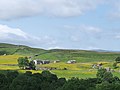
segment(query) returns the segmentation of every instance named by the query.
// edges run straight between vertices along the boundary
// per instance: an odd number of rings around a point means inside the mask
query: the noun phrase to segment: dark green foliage
[[[113,83],[103,82],[103,83],[96,85],[96,89],[94,90],[120,90],[120,83]]]
[[[97,78],[90,79],[92,78],[88,79],[83,79],[73,78],[69,80],[68,79],[67,83],[65,83],[61,90],[91,90],[95,89],[95,85],[97,84]]]
[[[57,82],[58,82],[58,86],[62,86],[66,83],[66,79],[64,78],[59,78]]]
[[[113,67],[114,69],[118,68],[117,63],[116,61],[114,64],[113,62]]]
[[[29,61],[27,57],[19,57],[18,60],[18,66],[22,69],[26,69],[29,65]]]
[[[120,57],[118,57],[114,60],[118,63],[120,63]]]
[[[98,69],[97,75],[96,73],[97,78],[103,78],[105,73],[106,73],[106,69]]]
[[[106,69],[99,69],[97,74],[97,78],[80,79],[76,78],[72,78],[68,80],[67,80],[64,78],[59,78],[54,74],[53,74],[49,71],[44,71],[41,73],[36,73],[32,74],[32,72],[28,71],[26,73],[22,74],[20,74],[16,71],[9,71],[5,74],[0,74],[0,90],[120,90],[120,79],[117,77],[113,77],[113,75],[109,72],[106,71]]]
[[[4,51],[0,51],[0,55],[4,55],[4,54],[8,55],[9,53],[9,52],[2,50]]]
[[[115,63],[113,63],[113,67],[114,69],[118,68],[117,64],[120,63],[120,57],[118,57],[115,59]]]
[[[6,74],[8,82],[11,83],[12,83],[12,81],[20,74],[16,71],[8,71]]]
[[[7,80],[7,77],[4,74],[0,74],[0,90],[2,89],[2,90],[5,90],[6,89],[7,90],[7,84],[8,84],[8,80]],[[4,89],[3,89],[4,88]]]
[[[35,63],[33,61],[29,61],[27,57],[19,57],[18,60],[18,65],[20,69],[26,69],[35,70],[36,68]]]
[[[36,68],[35,63],[32,61],[30,61],[29,66],[30,69],[35,70]]]
[[[26,71],[27,72],[23,74],[25,75],[30,76],[32,75],[32,72],[30,71]]]
[[[41,74],[32,74],[31,72],[27,72],[24,74],[20,75],[16,78],[15,78],[10,86],[10,90],[34,90],[32,89],[37,90],[56,90],[57,87],[54,86],[53,83],[55,84],[57,82],[58,78],[53,74],[48,71],[43,71],[43,73]]]
[[[48,71],[43,71],[42,74],[43,78],[47,81],[51,83],[57,81],[58,79],[56,75],[54,74],[52,74]]]
[[[100,81],[105,82],[103,81],[112,82],[111,80],[113,80],[113,75],[110,71],[109,73],[106,69],[98,69],[98,71],[96,75],[99,80]]]

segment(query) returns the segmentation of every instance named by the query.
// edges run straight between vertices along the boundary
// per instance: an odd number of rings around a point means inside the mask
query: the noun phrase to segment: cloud
[[[49,47],[48,50],[53,49],[66,49],[66,48],[58,46],[53,46],[55,47]]]
[[[0,25],[0,38],[1,40],[6,39],[16,39],[20,38],[18,39],[24,40],[28,39],[28,35],[24,32],[21,30],[17,28],[11,28],[5,25]],[[16,36],[17,38],[15,38]]]
[[[86,25],[82,24],[84,25],[74,26],[68,25],[64,25],[63,27],[68,30],[74,30],[83,32],[88,33],[98,33],[102,32],[102,29],[99,28],[94,26]]]
[[[85,42],[86,41],[91,42],[95,40],[101,39],[103,33],[104,33],[102,28],[101,30],[101,28],[89,25],[85,25],[83,24],[81,25],[72,25],[74,26],[70,25],[64,25],[63,27],[66,32],[69,32],[69,37],[72,42],[82,43],[84,39]]]
[[[80,42],[81,41],[81,37],[79,36],[71,36],[71,40],[75,42]]]
[[[56,43],[51,37],[47,36],[42,37],[38,37],[34,36],[22,31],[21,29],[8,27],[7,25],[0,25],[0,42],[17,44],[23,44],[33,46],[40,46],[38,47],[42,46],[44,48],[45,45],[51,45]]]
[[[91,26],[82,25],[81,27],[80,25],[80,29],[81,29],[87,32],[98,33],[102,31],[101,29],[97,27]]]
[[[88,47],[83,50],[103,50],[103,48],[102,48],[91,46]]]
[[[0,0],[0,19],[4,19],[7,20],[16,18],[27,17],[32,16],[39,15],[54,16],[63,17],[78,16],[83,14],[87,11],[93,9],[94,9],[103,1],[105,0]]]
[[[120,33],[118,33],[116,34],[115,32],[114,37],[116,39],[120,39]]]
[[[111,18],[120,18],[120,0],[118,0],[114,1],[110,0],[109,4],[112,6],[111,13],[109,14],[113,17]]]

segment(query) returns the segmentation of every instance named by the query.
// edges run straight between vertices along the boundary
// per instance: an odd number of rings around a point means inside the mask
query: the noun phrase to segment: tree
[[[50,83],[58,80],[58,77],[54,74],[53,74],[50,72],[46,70],[47,71],[42,71],[42,73],[41,73],[43,77],[44,77],[47,82],[51,82]]]
[[[8,52],[3,50],[4,51],[0,51],[0,55],[9,54]]]
[[[94,90],[120,90],[120,83],[113,83],[103,82],[100,84],[96,85],[96,89]]]
[[[114,69],[118,68],[117,63],[116,61],[114,64],[113,62],[113,67]]]
[[[84,84],[88,82],[84,82],[86,81],[82,79],[80,80],[77,78],[71,78],[71,79],[67,81],[67,84],[66,82],[60,90],[88,90],[87,87],[88,86],[84,86],[87,84]]]
[[[6,74],[8,81],[8,83],[10,83],[20,74],[16,71],[8,71]]]
[[[14,79],[9,88],[9,90],[41,90],[40,85],[37,81],[39,81],[37,79],[39,78],[36,78],[31,75],[30,76],[25,74],[21,74],[23,75],[20,75]]]
[[[4,74],[0,74],[0,90],[7,90],[7,84],[8,82],[7,82],[7,79],[6,76]],[[4,89],[3,89],[4,88]],[[6,89],[5,88],[6,88]]]
[[[19,69],[24,69],[29,66],[29,61],[27,57],[19,57],[18,60],[18,66],[21,68]]]
[[[120,63],[120,57],[118,57],[114,60],[118,63]]]
[[[35,70],[36,68],[35,63],[32,61],[30,61],[29,65],[30,69]]]
[[[102,81],[102,82],[107,81],[107,82],[111,82],[112,79],[113,81],[113,74],[111,72],[107,72],[107,70],[102,68],[103,69],[99,69],[96,75],[98,79]]]

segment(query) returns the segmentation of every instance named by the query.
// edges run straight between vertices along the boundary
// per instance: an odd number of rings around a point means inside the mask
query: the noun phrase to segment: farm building
[[[55,60],[54,63],[59,63],[61,61],[59,60]]]
[[[70,60],[66,62],[69,64],[77,63],[76,62],[76,60]]]
[[[34,65],[41,64],[49,64],[51,62],[48,60],[34,60],[32,61],[36,64]]]

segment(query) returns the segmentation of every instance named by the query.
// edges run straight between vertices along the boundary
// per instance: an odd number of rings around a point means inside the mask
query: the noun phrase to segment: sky
[[[107,50],[120,51],[120,0],[0,0],[0,43],[9,43],[14,44],[27,45],[33,47],[37,47],[45,49],[82,49],[87,50],[100,49]]]

